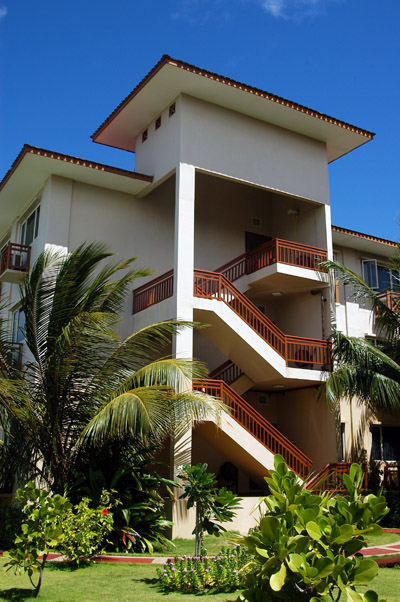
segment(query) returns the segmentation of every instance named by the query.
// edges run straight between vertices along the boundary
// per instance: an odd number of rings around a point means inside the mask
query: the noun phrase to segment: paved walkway
[[[396,554],[400,555],[400,541],[393,543],[366,548],[360,551],[365,556],[379,556],[391,554]]]

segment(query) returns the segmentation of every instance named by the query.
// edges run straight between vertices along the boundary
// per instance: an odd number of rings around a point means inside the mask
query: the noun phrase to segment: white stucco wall
[[[212,171],[266,186],[324,203],[329,204],[328,174],[325,144],[289,131],[183,94],[181,104],[181,161]]]

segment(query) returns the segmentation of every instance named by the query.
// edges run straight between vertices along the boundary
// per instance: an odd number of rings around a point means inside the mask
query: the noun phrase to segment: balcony
[[[319,248],[280,239],[274,239],[250,251],[241,255],[220,267],[215,271],[223,274],[226,278],[232,282],[244,276],[255,272],[261,269],[277,263],[303,268],[310,270],[323,272],[327,271],[320,267],[321,262],[327,261],[327,251]]]
[[[13,284],[20,284],[23,280],[25,275],[29,268],[30,258],[30,246],[9,242],[6,246],[1,255],[0,262],[0,282],[5,282]]]
[[[388,290],[383,292],[378,295],[382,302],[392,311],[396,313],[400,313],[400,291],[395,291]]]

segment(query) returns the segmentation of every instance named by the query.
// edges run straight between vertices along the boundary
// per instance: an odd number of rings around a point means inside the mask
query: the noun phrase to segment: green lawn
[[[156,584],[156,567],[152,565],[98,564],[72,571],[54,563],[50,563],[45,571],[42,589],[37,600],[44,602],[123,602],[143,600],[147,602],[199,602],[199,596],[170,593],[165,595],[158,591]],[[0,563],[0,600],[18,601],[30,599],[32,590],[28,578],[24,576],[16,576],[12,573],[3,571],[4,559]],[[373,587],[389,602],[400,602],[400,569],[381,569],[378,576],[373,583]],[[237,599],[238,593],[209,595],[203,598],[204,602],[233,602]]]
[[[375,536],[371,536],[367,538],[368,543],[369,547],[373,546],[382,545],[387,545],[387,544],[396,542],[400,541],[400,536],[399,534],[391,533],[387,533],[385,532],[381,535]]]

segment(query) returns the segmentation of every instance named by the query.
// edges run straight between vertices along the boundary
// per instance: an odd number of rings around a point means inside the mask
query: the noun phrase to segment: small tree
[[[298,481],[298,477],[288,469],[282,456],[275,455],[275,468],[266,480],[271,494],[261,500],[266,504],[267,512],[254,532],[242,540],[254,558],[250,566],[247,588],[243,593],[244,598],[250,602],[272,602],[280,600],[291,602],[322,602],[327,595],[333,602],[337,602],[343,592],[348,602],[379,602],[377,593],[371,590],[363,594],[356,591],[356,587],[368,584],[377,574],[378,566],[373,560],[365,558],[358,552],[367,545],[365,535],[382,533],[382,528],[377,524],[389,510],[384,497],[371,494],[363,497],[360,493],[364,476],[359,465],[352,464],[349,475],[342,475],[348,495],[314,494],[305,488],[305,484]]]
[[[98,549],[107,534],[113,530],[113,518],[110,512],[110,494],[106,491],[102,492],[100,500],[101,506],[93,509],[89,507],[89,499],[85,498],[78,504],[74,506],[64,497],[58,494],[54,495],[45,490],[37,489],[32,481],[23,488],[16,491],[16,500],[21,504],[24,517],[21,527],[21,533],[15,539],[15,547],[8,552],[10,559],[5,566],[6,570],[14,569],[15,573],[27,572],[34,589],[34,598],[38,595],[41,586],[44,570],[48,555],[51,549],[56,550],[77,564],[90,558]],[[33,581],[34,572],[40,572],[37,584]]]
[[[183,482],[184,493],[180,497],[180,499],[187,499],[187,508],[196,507],[196,513],[195,528],[193,532],[195,535],[195,555],[198,556],[203,548],[204,532],[214,535],[220,535],[222,531],[227,530],[219,523],[231,521],[240,507],[240,498],[224,487],[219,490],[217,488],[217,482],[213,473],[207,472],[208,465],[205,463],[199,463],[193,466],[189,465],[183,466],[183,472],[177,475]]]
[[[18,489],[16,493],[16,500],[21,504],[24,517],[21,527],[22,532],[15,540],[15,547],[8,552],[10,559],[5,566],[8,570],[14,567],[15,573],[27,572],[32,585],[35,589],[34,598],[38,595],[42,582],[43,572],[50,549],[60,546],[64,538],[61,526],[62,519],[73,506],[66,498],[59,495],[51,495],[48,491],[37,489],[31,481],[22,489]],[[37,584],[32,580],[34,572],[40,572]]]

